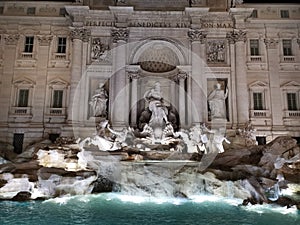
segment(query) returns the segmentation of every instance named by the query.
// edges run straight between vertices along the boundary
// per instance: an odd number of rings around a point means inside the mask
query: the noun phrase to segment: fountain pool
[[[65,224],[83,224],[88,225],[92,224],[109,225],[134,225],[138,224],[149,225],[170,224],[175,225],[192,224],[229,225],[233,224],[244,225],[264,225],[268,224],[277,225],[300,224],[300,213],[296,208],[285,209],[280,207],[265,205],[246,206],[248,207],[239,206],[242,200],[229,198],[221,198],[214,196],[193,196],[189,199],[171,198],[157,198],[123,195],[119,193],[103,194],[78,196],[57,198],[44,201],[34,201],[22,202],[0,201],[0,219],[1,224],[6,225],[22,224],[23,225],[29,224],[33,225],[54,224],[60,225]]]

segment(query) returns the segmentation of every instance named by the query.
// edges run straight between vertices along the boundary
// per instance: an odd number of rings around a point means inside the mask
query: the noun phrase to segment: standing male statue
[[[221,88],[221,84],[219,83],[217,83],[215,89],[209,94],[208,99],[209,106],[211,113],[211,119],[226,119],[226,106],[225,101],[228,95],[228,88],[226,88],[225,94],[224,92]]]

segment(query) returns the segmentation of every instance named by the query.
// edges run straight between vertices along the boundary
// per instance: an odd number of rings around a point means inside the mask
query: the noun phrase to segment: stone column
[[[239,126],[241,126],[245,125],[245,123],[249,121],[249,96],[247,82],[246,58],[246,48],[245,44],[246,40],[246,32],[242,30],[235,30],[233,31],[228,33],[226,37],[230,39],[230,41],[235,43],[235,68],[236,74],[235,79],[236,83],[237,109],[237,121]]]
[[[192,110],[192,124],[198,124],[203,121],[205,111],[204,111],[206,107],[202,107],[206,104],[206,98],[205,93],[202,86],[204,78],[204,60],[203,56],[204,46],[204,42],[207,34],[202,31],[197,29],[193,29],[188,32],[188,35],[191,41],[192,59],[192,73],[191,80],[192,78],[191,87]]]
[[[72,48],[72,56],[71,75],[71,79],[69,104],[68,111],[68,121],[73,124],[79,122],[79,117],[80,107],[86,107],[81,105],[80,104],[80,88],[78,85],[81,79],[82,75],[82,49],[83,49],[82,45],[83,41],[88,41],[90,37],[90,30],[88,30],[84,28],[72,28],[71,33],[71,39],[73,43]]]
[[[14,72],[14,65],[16,54],[16,48],[19,38],[19,34],[6,34],[8,35],[4,35],[4,41],[5,47],[3,50],[3,55],[6,57],[3,57],[3,67],[2,82],[0,90],[0,103],[1,107],[0,114],[0,123],[7,126],[9,109],[10,109],[11,103],[10,104],[11,98],[11,91]],[[5,137],[8,135],[6,134],[5,134],[1,137]]]
[[[110,108],[111,112],[110,116],[112,125],[117,128],[123,127],[128,125],[129,110],[128,108],[129,102],[127,90],[127,80],[125,67],[126,65],[126,44],[128,39],[129,31],[127,28],[114,28],[111,33],[113,40],[114,44],[113,57],[113,64],[114,66],[113,71],[114,73],[111,78],[111,86],[110,93],[112,94],[110,97]]]
[[[178,111],[180,119],[181,127],[186,127],[188,120],[187,122],[186,114],[186,110],[187,106],[186,101],[186,97],[185,82],[187,78],[188,77],[186,73],[182,71],[179,71],[178,75],[176,77],[179,87],[179,109]]]
[[[273,125],[272,130],[276,130],[278,129],[282,130],[283,122],[282,117],[283,119],[282,103],[281,101],[282,99],[280,87],[280,79],[278,71],[279,71],[279,64],[278,57],[279,53],[278,44],[278,39],[268,38],[264,40],[267,50],[267,57],[269,68],[268,67],[269,72],[269,76],[270,94],[272,98],[271,105],[271,109],[272,123]]]
[[[140,78],[138,69],[137,71],[128,71],[128,77],[131,81],[131,91],[130,106],[131,118],[131,122],[130,126],[132,127],[136,127],[137,125],[137,111],[138,93],[138,79]]]

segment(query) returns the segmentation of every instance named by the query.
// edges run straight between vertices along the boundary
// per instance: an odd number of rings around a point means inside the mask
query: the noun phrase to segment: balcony
[[[33,53],[31,52],[25,52],[21,53],[21,58],[24,59],[32,59],[33,57]]]
[[[254,118],[263,118],[270,117],[270,113],[269,110],[251,110],[250,113],[251,113],[251,117]]]
[[[300,111],[291,111],[288,110],[284,111],[284,114],[285,118],[295,118],[300,119]]]
[[[282,60],[283,58],[282,62],[288,63],[292,63],[295,62],[295,57],[293,56],[283,56]]]
[[[11,107],[11,114],[15,116],[15,115],[22,116],[31,116],[31,107]]]
[[[250,56],[249,58],[249,62],[258,63],[262,62],[262,56]]]
[[[55,53],[55,59],[58,60],[66,60],[66,54],[64,53]]]
[[[47,112],[48,110],[48,113],[46,114],[53,116],[65,116],[66,114],[66,108],[48,108]]]

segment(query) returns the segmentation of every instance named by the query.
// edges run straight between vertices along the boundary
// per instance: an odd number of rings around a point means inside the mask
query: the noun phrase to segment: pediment
[[[268,86],[268,84],[264,82],[260,81],[256,81],[252,83],[248,86],[251,88],[267,88]]]
[[[295,81],[292,81],[285,83],[282,85],[281,84],[281,88],[300,88],[300,83]]]
[[[30,85],[32,86],[36,84],[34,81],[26,77],[22,77],[17,79],[13,82],[13,84],[18,86],[23,85]]]
[[[68,82],[60,78],[56,78],[52,80],[48,83],[48,85],[53,87],[54,86],[68,86],[69,84]]]

